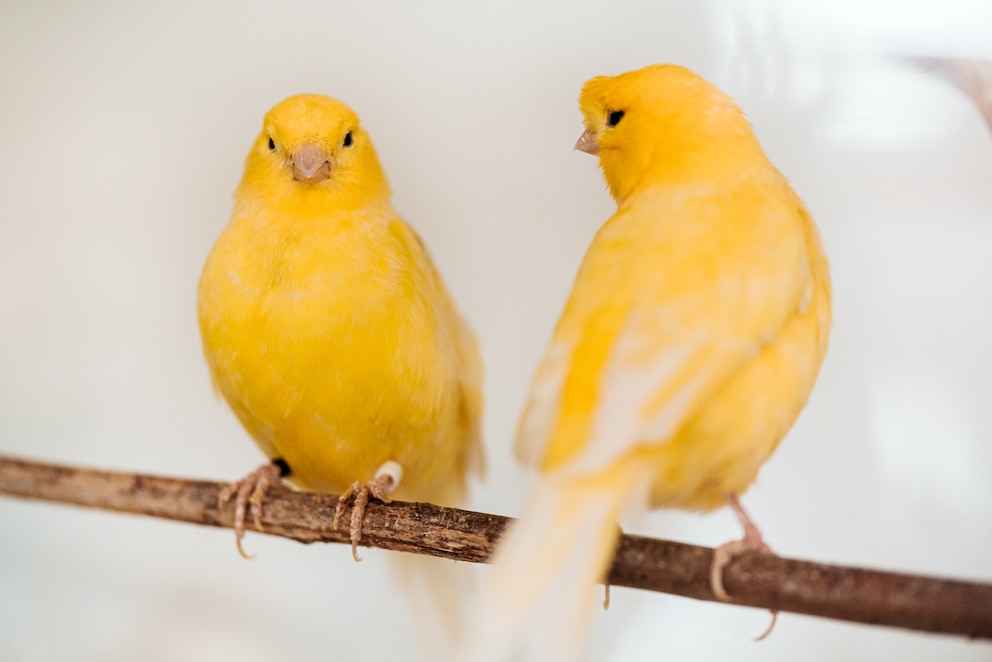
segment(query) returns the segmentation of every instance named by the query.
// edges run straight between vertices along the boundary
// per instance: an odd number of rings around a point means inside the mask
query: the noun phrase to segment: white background
[[[971,102],[947,83],[891,61],[890,54],[992,56],[992,13],[985,2],[854,2],[807,3],[657,2],[348,3],[47,3],[0,3],[0,452],[54,461],[183,476],[234,480],[263,458],[210,389],[195,320],[195,286],[203,260],[226,221],[243,160],[269,106],[291,94],[312,90],[338,97],[356,109],[373,137],[393,186],[395,207],[420,231],[481,341],[488,366],[486,428],[491,474],[471,504],[477,509],[513,515],[530,480],[512,462],[509,441],[531,377],[590,236],[613,209],[594,159],[570,150],[582,127],[574,99],[586,78],[666,61],[687,65],[722,86],[745,106],[770,156],[791,179],[819,223],[833,266],[836,308],[831,348],[809,407],[744,501],[777,551],[799,558],[992,581],[992,137]],[[391,586],[382,551],[370,550],[357,566],[344,546],[308,546],[248,534],[252,563],[236,556],[232,532],[0,498],[0,660],[407,660],[416,642],[407,605]],[[763,612],[617,588],[609,613],[597,613],[590,660],[991,660],[991,645],[785,615],[768,641],[751,643],[768,622]],[[705,516],[659,512],[637,525],[637,532],[712,545],[741,535],[729,512]]]

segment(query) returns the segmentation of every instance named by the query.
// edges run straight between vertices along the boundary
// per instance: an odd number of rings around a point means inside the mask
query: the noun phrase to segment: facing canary
[[[204,351],[214,383],[247,431],[272,461],[229,488],[221,501],[236,497],[236,536],[240,552],[246,511],[253,511],[257,527],[265,491],[282,476],[303,489],[356,498],[350,532],[356,561],[364,506],[370,496],[455,505],[464,497],[469,473],[482,471],[484,462],[480,433],[482,406],[482,367],[475,337],[461,318],[422,241],[391,207],[390,189],[370,139],[355,113],[341,102],[321,95],[307,94],[287,98],[269,111],[248,156],[231,220],[209,254],[199,283],[198,312]]]
[[[745,540],[722,546],[712,573],[713,592],[724,599],[720,568],[738,550],[765,546],[738,503],[806,403],[826,350],[832,310],[828,267],[814,223],[787,181],[767,159],[742,111],[726,94],[685,68],[658,64],[620,75],[596,77],[586,83],[578,100],[586,128],[575,148],[597,155],[617,210],[599,231],[586,254],[548,350],[537,371],[518,431],[516,449],[520,459],[541,471],[538,487],[495,553],[494,565],[464,645],[464,660],[570,660],[578,656],[592,605],[594,583],[603,580],[618,538],[620,517],[647,508],[672,507],[705,512],[730,503],[745,525]]]

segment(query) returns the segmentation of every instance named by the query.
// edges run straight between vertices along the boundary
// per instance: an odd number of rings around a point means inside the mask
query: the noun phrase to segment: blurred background
[[[907,56],[992,58],[992,5],[979,0],[782,2],[396,2],[5,2],[0,10],[0,453],[81,465],[211,479],[237,479],[264,459],[210,387],[195,320],[195,287],[205,255],[226,222],[245,156],[269,107],[289,94],[313,91],[339,97],[361,114],[393,185],[395,207],[420,231],[481,342],[488,367],[486,429],[491,475],[474,493],[474,509],[514,515],[530,482],[509,453],[515,420],[583,252],[596,229],[613,210],[594,159],[571,150],[582,127],[574,99],[586,78],[667,61],[689,66],[737,97],[772,159],[793,183],[817,219],[833,266],[836,308],[830,351],[809,406],[744,501],[776,551],[799,558],[989,581],[992,572],[992,136],[971,101],[948,83],[901,62]],[[345,546],[308,546],[248,533],[251,563],[238,558],[231,531],[0,498],[0,660],[407,660],[417,641],[408,607],[392,586],[382,550],[368,550],[357,566]],[[992,660],[990,645],[784,614],[767,642],[751,642],[769,623],[765,612],[616,588],[609,612],[597,614],[590,660]],[[707,516],[654,513],[627,530],[709,545],[741,536],[729,511]]]

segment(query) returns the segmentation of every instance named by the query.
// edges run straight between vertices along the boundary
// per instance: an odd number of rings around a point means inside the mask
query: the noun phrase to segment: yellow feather
[[[618,209],[596,235],[585,257],[543,363],[539,366],[517,435],[517,455],[543,472],[539,488],[497,551],[494,568],[465,647],[467,660],[507,660],[518,648],[525,660],[573,660],[590,614],[590,588],[604,573],[618,535],[617,516],[654,506],[709,511],[746,491],[806,403],[825,352],[831,319],[829,274],[816,229],[798,196],[764,154],[742,112],[728,96],[684,67],[657,65],[620,75],[595,77],[584,86],[579,102],[587,128],[577,147],[596,152]],[[541,591],[557,591],[555,604],[580,604],[565,622],[542,607]],[[583,516],[562,507],[561,503],[582,503]]]

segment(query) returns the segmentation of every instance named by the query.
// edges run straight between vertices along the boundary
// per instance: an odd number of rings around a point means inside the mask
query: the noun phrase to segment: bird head
[[[638,189],[661,180],[675,181],[682,177],[699,180],[701,166],[714,175],[734,166],[733,161],[741,154],[762,153],[750,126],[739,107],[722,91],[684,67],[673,65],[654,65],[614,76],[598,76],[586,82],[579,96],[579,106],[584,118],[585,130],[574,148],[597,156],[613,198],[620,202]]]
[[[262,130],[248,156],[239,193],[249,196],[274,196],[284,200],[305,201],[310,208],[321,208],[321,202],[336,208],[355,206],[389,194],[388,184],[370,139],[361,126],[357,115],[345,104],[323,95],[303,94],[287,98],[272,108],[265,116]]]

